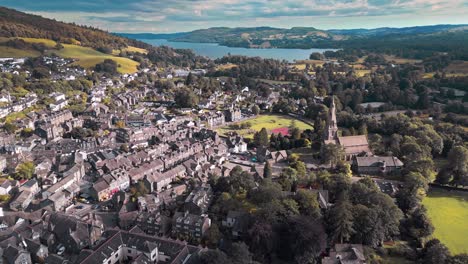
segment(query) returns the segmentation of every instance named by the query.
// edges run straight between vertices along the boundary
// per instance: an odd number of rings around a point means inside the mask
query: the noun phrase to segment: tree
[[[19,178],[24,179],[31,179],[35,171],[35,167],[34,163],[30,161],[27,161],[20,164],[16,167],[16,173]]]
[[[258,105],[256,105],[252,106],[252,110],[251,108],[253,114],[256,115],[260,114],[260,109]]]
[[[262,147],[267,147],[269,144],[268,133],[266,129],[267,128],[262,128],[260,131],[255,133],[254,136],[254,143],[257,147],[264,146]]]
[[[118,70],[118,66],[117,62],[111,59],[105,59],[102,63],[98,63],[94,68],[95,71],[98,72],[107,74],[111,75],[115,75],[118,73],[117,68]]]
[[[428,264],[442,264],[446,263],[450,256],[449,250],[448,250],[446,246],[441,243],[438,239],[432,239],[426,243],[425,247],[423,251],[423,263]]]
[[[295,164],[294,168],[296,169],[297,173],[298,176],[303,178],[304,177],[305,177],[307,172],[305,163],[301,161],[297,161]]]
[[[190,72],[187,76],[185,81],[185,85],[189,86],[195,83],[195,79],[192,73]]]
[[[6,132],[10,134],[14,133],[17,129],[17,126],[9,122],[6,122],[3,126],[3,128]]]
[[[258,188],[255,188],[250,191],[248,196],[250,201],[258,205],[260,205],[268,203],[276,199],[277,199],[281,198],[282,194],[282,190],[280,185],[277,183],[273,182],[269,179],[265,179]]]
[[[298,263],[316,263],[315,258],[321,253],[322,247],[326,242],[326,235],[323,228],[323,224],[319,221],[312,220],[308,217],[302,216],[295,216],[290,218],[289,218],[285,224],[281,225],[279,232],[280,237],[279,239],[280,243],[277,254],[281,258],[289,263],[293,262]]]
[[[127,146],[129,145],[125,143],[121,145],[120,148],[121,151],[126,152],[128,153],[130,150],[129,146]]]
[[[115,126],[118,128],[124,128],[125,126],[125,122],[121,120],[117,121],[116,120]]]
[[[219,242],[222,237],[222,235],[216,223],[213,223],[207,231],[204,236],[203,240],[206,245],[210,248],[217,248]]]
[[[407,220],[402,222],[401,226],[403,230],[405,230],[407,235],[413,239],[418,241],[422,243],[426,237],[432,235],[434,228],[427,214],[426,208],[422,205],[412,212],[409,216]]]
[[[217,249],[215,250],[210,250],[212,249],[204,251],[200,254],[200,263],[205,264],[217,264],[221,263],[225,264],[229,264],[231,263],[225,253]]]
[[[290,124],[289,129],[289,134],[290,134],[292,139],[297,140],[299,140],[301,136],[301,132],[299,128],[297,127],[296,120],[293,119]]]
[[[272,169],[270,164],[268,160],[267,162],[266,160],[264,168],[264,173],[263,177],[266,178],[271,178],[272,176]]]
[[[449,169],[453,172],[454,176],[454,180],[457,184],[468,185],[468,150],[466,147],[459,145],[461,146],[456,146],[451,149],[448,155],[449,165],[448,164]]]
[[[48,69],[44,67],[37,67],[33,69],[32,76],[37,79],[42,79],[49,78],[50,76],[50,74],[49,69]]]
[[[296,192],[294,199],[298,204],[301,215],[311,216],[315,218],[317,218],[321,216],[318,200],[317,193],[312,192],[308,190],[301,189]]]
[[[336,204],[331,208],[330,213],[328,220],[329,225],[331,229],[331,238],[334,243],[343,243],[349,240],[355,231],[353,228],[353,219],[352,206],[346,196],[348,195],[342,195],[338,200]]]
[[[197,105],[199,101],[199,97],[193,92],[193,90],[186,88],[181,88],[177,90],[176,90],[174,95],[176,104],[180,107],[185,108],[189,107],[193,107]]]
[[[265,219],[259,218],[258,219],[249,230],[248,233],[249,234],[251,250],[256,254],[257,259],[263,259],[268,258],[275,248],[276,244],[278,241],[271,222],[265,221]],[[269,262],[267,261],[260,261],[263,262]],[[223,263],[222,261],[218,263]]]
[[[233,264],[242,264],[251,263],[252,261],[252,255],[247,245],[243,242],[237,242],[232,244],[231,244],[227,251],[226,251],[228,256],[231,260]]]
[[[460,254],[451,257],[448,262],[450,264],[464,264],[468,263],[468,254]]]
[[[323,144],[321,150],[322,162],[326,164],[330,164],[332,166],[330,167],[335,167],[338,163],[339,161],[343,160],[345,156],[345,152],[343,147],[337,144]]]
[[[310,60],[325,60],[325,58],[324,54],[317,52],[313,52],[309,57]]]

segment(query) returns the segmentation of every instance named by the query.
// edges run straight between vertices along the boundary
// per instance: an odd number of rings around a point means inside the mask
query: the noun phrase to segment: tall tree
[[[254,136],[254,142],[257,147],[264,146],[262,147],[267,147],[269,144],[268,132],[267,132],[266,128],[262,128],[260,131],[255,133]]]
[[[270,164],[269,161],[266,161],[264,167],[264,173],[263,177],[266,178],[271,178],[272,176],[272,169]]]
[[[468,150],[466,147],[462,146],[454,146],[450,151],[448,155],[448,158],[450,162],[449,168],[450,168],[454,175],[454,182],[458,184],[467,185],[468,185]]]
[[[337,144],[323,144],[321,150],[322,162],[326,164],[330,164],[332,166],[330,167],[335,167],[338,163],[340,161],[344,159],[345,155],[345,153],[343,147]]]
[[[331,237],[333,242],[338,243],[343,243],[349,240],[355,231],[353,228],[353,221],[352,204],[348,200],[346,195],[342,195],[335,204],[330,211],[328,222],[331,229]]]

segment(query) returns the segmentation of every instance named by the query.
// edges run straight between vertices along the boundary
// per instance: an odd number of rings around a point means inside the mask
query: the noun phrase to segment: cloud
[[[260,26],[258,22],[270,23],[262,25],[286,27],[295,26],[310,26],[326,28],[345,28],[359,22],[362,27],[391,26],[413,25],[419,23],[430,23],[431,19],[437,23],[468,23],[468,18],[464,18],[468,10],[468,6],[465,0],[154,0],[40,0],[35,1],[27,0],[0,0],[1,5],[54,18],[68,22],[73,22],[95,26],[112,31],[131,32],[153,32],[184,31],[196,29],[201,27],[224,26]]]

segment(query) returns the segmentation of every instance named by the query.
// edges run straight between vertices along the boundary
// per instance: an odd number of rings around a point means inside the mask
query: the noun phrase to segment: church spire
[[[337,134],[338,130],[336,116],[336,107],[335,105],[334,98],[332,95],[332,101],[329,110],[327,122],[327,127],[325,131],[325,135],[324,139],[327,140],[336,140],[337,138]]]

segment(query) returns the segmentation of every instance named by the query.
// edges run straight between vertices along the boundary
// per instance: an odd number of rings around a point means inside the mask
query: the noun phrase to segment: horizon
[[[359,0],[355,1],[343,0],[330,1],[320,0],[305,3],[297,0],[282,1],[278,0],[265,1],[257,0],[247,2],[239,0],[178,0],[172,1],[146,0],[127,1],[121,0],[103,0],[99,1],[85,0],[78,0],[70,2],[57,0],[45,0],[34,2],[26,0],[0,0],[0,5],[20,11],[66,22],[96,27],[110,32],[127,33],[146,33],[161,34],[187,32],[214,27],[240,27],[249,28],[262,26],[278,28],[311,27],[324,30],[337,29],[352,29],[399,28],[421,26],[444,25],[468,25],[468,2],[460,0],[432,0],[428,1],[420,0]]]

